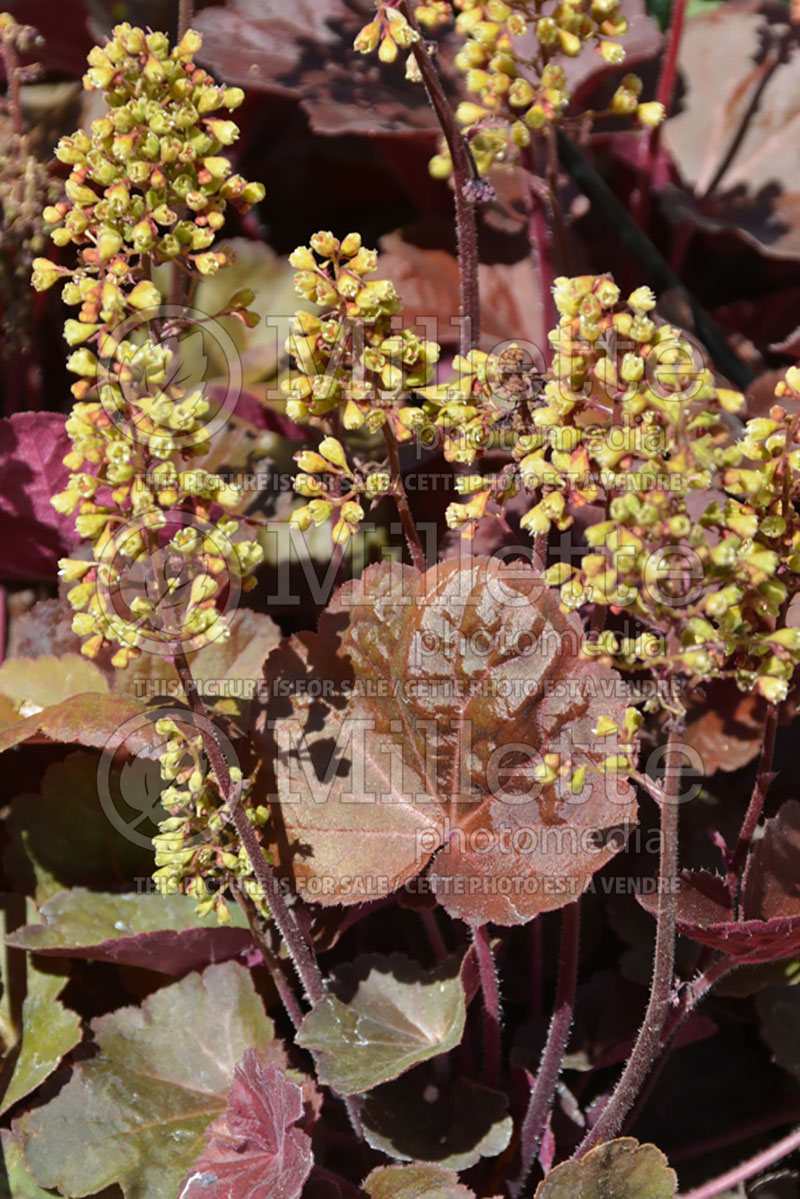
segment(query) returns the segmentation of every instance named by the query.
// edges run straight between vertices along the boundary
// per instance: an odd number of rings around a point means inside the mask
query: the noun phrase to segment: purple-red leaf
[[[50,496],[66,487],[70,472],[61,460],[73,448],[65,431],[65,419],[62,415],[46,412],[16,413],[9,419],[0,422],[0,578],[29,581],[53,579],[56,575],[58,558],[68,554],[77,540],[72,518],[59,515],[50,503]]]
[[[229,1096],[227,1113],[208,1129],[206,1148],[184,1179],[179,1194],[181,1199],[298,1199],[313,1165],[310,1137],[300,1128],[294,1127],[304,1114],[302,1091],[279,1066],[263,1063],[255,1049],[248,1049],[236,1070]]]
[[[800,803],[791,801],[784,804],[775,818],[767,821],[764,834],[751,853],[745,875],[739,917],[735,917],[731,897],[723,878],[704,871],[682,873],[677,926],[681,933],[707,946],[720,950],[744,963],[762,963],[796,956],[800,950],[800,877],[796,866],[800,855]],[[640,902],[653,913],[657,907],[657,896],[640,896]]]

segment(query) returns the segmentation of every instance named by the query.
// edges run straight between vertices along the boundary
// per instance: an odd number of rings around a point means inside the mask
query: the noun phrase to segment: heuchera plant
[[[232,216],[247,231],[266,190],[233,170],[243,89],[213,79],[184,2],[178,39],[124,23],[91,52],[83,88],[98,95],[91,123],[57,143],[64,193],[28,157],[21,124],[0,172],[6,228],[22,228],[36,293],[60,287],[74,403],[64,427],[63,481],[51,489],[58,534],[74,547],[57,565],[71,624],[58,634],[78,652],[13,658],[0,670],[0,752],[43,738],[81,748],[49,766],[38,796],[20,795],[9,822],[8,875],[24,878],[29,907],[5,941],[26,956],[25,1004],[19,1019],[6,980],[0,1026],[8,1055],[3,1143],[12,1194],[193,1199],[563,1199],[675,1199],[678,1179],[662,1151],[633,1137],[655,1081],[675,1045],[709,1034],[694,1010],[736,966],[757,964],[787,982],[800,945],[800,808],[792,800],[764,822],[778,723],[790,704],[800,658],[793,602],[800,588],[800,368],[786,370],[767,415],[743,421],[744,398],[706,360],[693,335],[661,318],[652,288],[567,272],[558,142],[603,121],[656,135],[672,90],[650,100],[639,77],[626,73],[594,108],[573,103],[571,63],[590,49],[601,67],[621,67],[630,17],[626,0],[379,1],[353,47],[427,92],[441,130],[429,174],[453,188],[460,294],[458,352],[405,316],[402,297],[359,232],[319,230],[288,256],[302,308],[290,318],[277,400],[263,419],[291,450],[293,496],[272,520],[224,458],[234,406],[220,388],[186,386],[189,333],[220,326],[246,338],[260,323],[255,290],[223,284],[235,254],[219,237]],[[641,905],[656,921],[649,992],[638,1027],[610,1033],[597,1054],[568,1053],[580,993],[581,909],[605,882],[630,882],[623,852],[646,817],[659,855]],[[732,834],[713,831],[720,868],[679,872],[679,817],[697,793],[698,754],[686,730],[693,703],[717,682],[753,699],[763,746],[742,823]],[[531,252],[550,316],[540,363],[519,340],[483,348],[477,216],[514,167],[521,181]],[[264,525],[326,557],[335,587],[318,620],[271,619],[239,605],[270,553]],[[75,1012],[86,976],[68,974],[67,961],[119,965],[136,1003],[97,1003],[87,1028]],[[449,479],[441,541],[430,538],[406,482],[412,470]],[[689,1195],[703,1199],[738,1185],[800,1146],[799,1132]],[[0,25],[11,107],[19,116],[19,61],[35,35],[6,15]],[[55,250],[44,256],[40,221],[13,181],[27,171]],[[542,1017],[543,948],[558,957],[549,1026]],[[432,35],[455,37],[454,77],[445,80]],[[210,678],[258,682],[239,699],[208,689]],[[560,911],[560,951],[542,938],[542,918]],[[375,532],[391,512],[401,536],[391,548]],[[151,768],[146,796],[126,789],[135,770]],[[571,531],[581,552],[564,561],[555,538]],[[778,1020],[769,1008],[763,1034],[774,1050]],[[140,816],[120,823],[117,798]],[[695,950],[675,956],[679,931]]]

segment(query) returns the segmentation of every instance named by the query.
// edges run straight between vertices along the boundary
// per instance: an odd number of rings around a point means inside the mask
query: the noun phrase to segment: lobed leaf
[[[397,953],[387,956],[371,953],[335,970],[333,990],[308,1013],[298,1033],[297,1043],[314,1053],[319,1080],[344,1095],[357,1094],[395,1078],[413,1066],[456,1047],[462,1039],[466,1018],[466,1006],[459,965],[454,959],[427,971],[404,955]]]
[[[263,756],[275,756],[282,862],[290,858],[295,884],[306,897],[324,904],[351,904],[398,890],[428,867],[428,875],[410,889],[431,889],[450,914],[476,923],[518,924],[574,900],[622,846],[636,817],[635,795],[626,780],[600,771],[602,761],[616,752],[617,740],[596,730],[601,716],[621,727],[625,710],[624,686],[614,671],[580,656],[583,630],[577,617],[563,615],[555,596],[527,566],[502,566],[495,558],[443,562],[423,575],[394,563],[375,566],[341,589],[320,622],[319,633],[292,636],[264,665],[273,690],[262,728]],[[561,769],[552,783],[539,781],[545,755],[556,755]],[[569,776],[586,767],[582,789],[573,793]]]
[[[212,1125],[208,1132],[206,1147],[181,1183],[180,1199],[268,1199],[298,1199],[313,1165],[310,1136],[300,1128],[294,1127],[303,1115],[303,1092],[278,1065],[262,1063],[256,1050],[248,1049],[236,1070],[228,1099],[227,1114]]]
[[[568,1161],[554,1168],[537,1187],[534,1199],[615,1199],[674,1199],[677,1194],[677,1176],[669,1167],[663,1154],[654,1145],[640,1145],[634,1138],[621,1138],[598,1146],[579,1161]]]
[[[229,961],[189,975],[149,996],[140,1007],[126,1007],[91,1021],[98,1052],[96,1057],[79,1063],[53,1100],[23,1116],[15,1126],[24,1140],[26,1164],[36,1184],[71,1197],[87,1196],[117,1181],[128,1199],[159,1199],[178,1192],[180,1181],[201,1152],[205,1131],[211,1120],[224,1112],[235,1068],[247,1049],[271,1040],[274,1031],[246,969]]]

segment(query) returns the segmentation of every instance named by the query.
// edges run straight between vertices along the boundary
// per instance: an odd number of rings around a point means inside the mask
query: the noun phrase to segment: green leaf
[[[448,1051],[460,1043],[467,1015],[459,964],[454,958],[428,972],[400,953],[389,956],[374,954],[359,958],[351,965],[345,965],[335,972],[334,994],[326,996],[305,1017],[296,1041],[315,1055],[320,1081],[344,1095],[357,1094],[390,1080],[423,1061]]]
[[[131,803],[124,807],[119,798],[114,808],[100,801],[98,778],[101,762],[93,755],[77,751],[45,770],[40,795],[26,794],[15,797],[8,823],[12,841],[5,854],[5,867],[20,888],[34,892],[39,904],[65,888],[81,885],[103,888],[128,884],[152,874],[154,853],[149,840],[164,812],[158,802],[159,764],[137,760],[137,764],[154,776],[153,786],[134,795],[127,791]],[[140,835],[135,839],[124,834],[128,827]]]
[[[56,894],[40,907],[40,922],[27,924],[6,938],[7,944],[43,955],[88,958],[98,961],[114,961],[176,976],[200,967],[209,961],[222,961],[238,955],[250,945],[252,940],[245,916],[237,906],[231,913],[231,924],[220,928],[214,914],[201,918],[195,914],[196,900],[184,895],[102,893],[76,888]]]
[[[612,1196],[616,1199],[672,1199],[677,1195],[677,1178],[675,1172],[669,1168],[665,1157],[653,1144],[640,1145],[634,1138],[621,1138],[598,1146],[579,1161],[566,1162],[552,1170],[539,1185],[535,1193],[535,1199],[607,1199]]]
[[[367,1142],[373,1147],[397,1159],[439,1165],[457,1171],[468,1169],[483,1157],[494,1157],[503,1152],[510,1142],[513,1126],[512,1119],[507,1113],[507,1095],[459,1078],[453,1086],[444,1088],[428,1066],[423,1065],[399,1079],[381,1086],[367,1096],[362,1109],[362,1121]]]
[[[29,957],[27,964],[27,992],[22,1006],[21,1023],[21,1043],[16,1048],[12,1073],[0,1100],[0,1114],[4,1113],[20,1100],[33,1091],[58,1067],[63,1057],[82,1040],[81,1018],[74,1012],[64,1007],[58,998],[67,981],[66,974],[40,970]]]
[[[475,1199],[474,1192],[459,1182],[458,1176],[454,1171],[431,1165],[414,1164],[407,1166],[396,1166],[380,1167],[372,1171],[362,1185],[371,1199]]]
[[[80,1017],[63,1006],[58,997],[68,981],[68,973],[62,966],[35,960],[32,956],[9,946],[4,941],[0,958],[0,975],[2,979],[2,996],[0,1000],[0,1026],[4,1055],[0,1072],[0,1114],[5,1112],[40,1085],[60,1065],[62,1058],[80,1042],[82,1034]],[[19,921],[24,911],[31,919],[36,911],[34,904],[11,894],[0,897],[0,937],[8,925]]]
[[[203,1148],[204,1131],[211,1120],[224,1112],[235,1067],[247,1049],[272,1039],[273,1025],[265,1014],[248,970],[230,961],[190,975],[148,997],[141,1007],[127,1007],[91,1021],[98,1056],[75,1066],[69,1079],[51,1102],[23,1116],[16,1126],[24,1139],[26,1163],[36,1183],[71,1197],[87,1196],[117,1181],[128,1199],[159,1199],[176,1194],[182,1177]]]
[[[25,1164],[22,1147],[16,1136],[9,1129],[3,1129],[0,1133],[0,1141],[2,1145],[2,1173],[0,1173],[0,1199],[53,1199],[52,1195],[42,1189],[32,1180]]]
[[[52,1193],[39,1187],[32,1179],[26,1165],[22,1145],[17,1135],[5,1129],[0,1132],[0,1141],[2,1145],[2,1161],[0,1165],[0,1199],[53,1199]],[[92,1199],[121,1199],[121,1191],[114,1185],[97,1194]]]

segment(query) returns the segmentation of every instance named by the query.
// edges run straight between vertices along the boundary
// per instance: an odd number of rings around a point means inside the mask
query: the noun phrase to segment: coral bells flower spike
[[[228,202],[243,212],[264,196],[264,187],[233,176],[224,150],[239,134],[234,122],[211,114],[237,107],[243,98],[239,89],[221,88],[192,60],[202,41],[192,30],[171,50],[165,36],[120,24],[106,47],[92,50],[84,85],[105,92],[109,108],[86,130],[60,140],[57,156],[73,168],[65,187],[68,201],[46,209],[55,242],[77,246],[79,262],[73,271],[38,257],[33,264],[33,286],[42,290],[65,278],[64,301],[79,308],[79,318],[66,321],[65,340],[75,348],[66,365],[79,377],[72,390],[78,402],[66,424],[74,448],[65,461],[72,468],[86,467],[52,503],[61,513],[74,513],[79,534],[94,544],[94,560],[80,573],[69,563],[63,573],[78,583],[68,594],[85,655],[95,656],[104,645],[119,646],[113,662],[122,668],[143,649],[167,654],[174,642],[194,648],[227,635],[227,626],[215,600],[250,585],[262,552],[257,543],[239,540],[235,520],[210,521],[210,505],[235,510],[243,498],[237,486],[196,472],[193,478],[180,470],[182,460],[206,452],[208,404],[201,391],[187,393],[171,379],[173,353],[160,311],[163,296],[150,277],[151,266],[177,260],[188,273],[214,274],[230,261],[228,252],[209,249]],[[165,565],[176,537],[197,526],[201,531],[184,557],[185,601]],[[248,323],[251,292],[239,292],[229,306]],[[162,621],[152,592],[171,595],[169,619]],[[205,581],[224,572],[229,584],[208,589]],[[164,479],[155,489],[149,483],[161,471]]]

